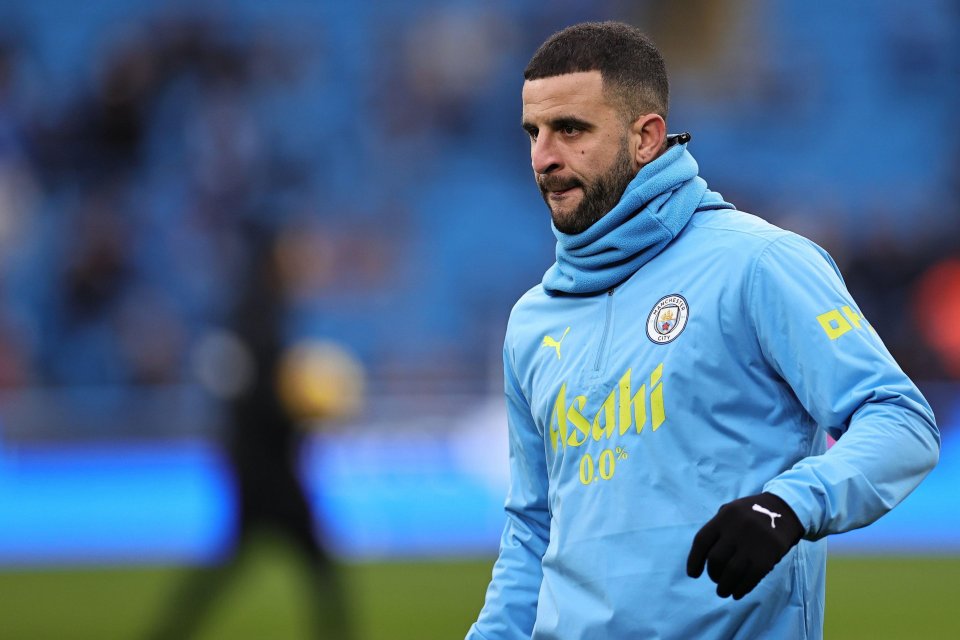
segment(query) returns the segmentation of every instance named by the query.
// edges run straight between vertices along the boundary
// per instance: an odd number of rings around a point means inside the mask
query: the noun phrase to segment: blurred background
[[[934,406],[944,439],[941,465],[901,507],[868,529],[834,537],[827,600],[827,637],[918,637],[958,637],[958,623],[946,615],[960,588],[960,516],[955,493],[960,471],[960,10],[953,0],[808,3],[796,0],[573,1],[317,1],[1,0],[0,5],[0,638],[188,637],[163,627],[202,592],[216,593],[195,614],[197,638],[461,638],[480,607],[502,526],[507,467],[499,349],[511,305],[553,262],[549,217],[530,176],[528,144],[519,124],[522,69],[540,42],[563,26],[584,20],[621,19],[643,27],[663,49],[671,79],[670,131],[689,131],[702,176],[736,206],[814,239],[833,254],[864,314]],[[320,600],[345,613],[342,629],[320,631],[310,616]],[[307,513],[317,533],[316,543],[303,537]]]

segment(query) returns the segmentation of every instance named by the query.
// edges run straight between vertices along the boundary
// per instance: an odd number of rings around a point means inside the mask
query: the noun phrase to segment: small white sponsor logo
[[[771,527],[776,528],[775,522],[775,518],[782,517],[781,514],[772,512],[765,508],[757,504],[752,505],[752,510],[761,513],[765,514],[771,518]]]

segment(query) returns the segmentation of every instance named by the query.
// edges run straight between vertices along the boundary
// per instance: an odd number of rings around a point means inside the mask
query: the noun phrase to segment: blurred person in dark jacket
[[[259,228],[248,228],[245,233],[250,258],[247,278],[232,315],[231,330],[223,335],[219,371],[234,381],[222,389],[229,397],[226,451],[236,495],[236,528],[224,561],[218,566],[193,572],[175,592],[173,601],[149,637],[160,639],[183,639],[194,634],[221,594],[226,591],[243,561],[257,545],[261,533],[279,533],[303,559],[309,582],[313,637],[345,640],[352,637],[348,627],[348,612],[335,563],[315,526],[315,520],[297,470],[303,434],[298,425],[305,418],[322,418],[328,415],[326,389],[342,396],[334,372],[322,367],[311,369],[309,350],[285,348],[283,336],[284,288],[276,257],[273,235]],[[347,378],[355,378],[348,366],[343,372]]]

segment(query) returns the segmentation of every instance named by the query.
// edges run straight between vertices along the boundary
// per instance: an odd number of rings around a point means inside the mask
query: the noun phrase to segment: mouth
[[[565,197],[571,194],[576,190],[580,188],[579,186],[573,186],[568,188],[560,190],[554,190],[548,191],[549,197],[552,199],[560,199]]]
[[[540,187],[543,198],[548,202],[560,202],[575,194],[578,190],[582,190],[582,185],[574,181],[553,181],[553,183],[541,184]]]

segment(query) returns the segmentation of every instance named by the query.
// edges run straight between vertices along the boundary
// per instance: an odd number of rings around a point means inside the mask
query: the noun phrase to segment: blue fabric
[[[644,264],[655,257],[684,227],[696,210],[723,208],[734,209],[719,194],[708,190],[706,182],[698,176],[698,165],[683,143],[672,147],[654,161],[643,167],[629,184],[617,206],[584,232],[573,235],[566,234],[552,227],[557,240],[556,263],[545,273],[542,284],[548,293],[590,294],[615,288]]]
[[[692,195],[684,209],[689,220],[674,238],[612,290],[592,295],[550,295],[542,284],[526,293],[511,312],[503,351],[511,475],[501,547],[481,615],[466,636],[471,640],[567,640],[574,638],[822,639],[827,536],[869,524],[900,502],[923,478],[938,460],[940,440],[931,409],[914,384],[902,372],[849,295],[832,259],[812,242],[742,212],[721,208],[688,216]],[[709,578],[690,579],[684,565],[694,536],[724,502],[764,491],[776,494],[789,504],[805,527],[805,538],[741,601],[719,598]],[[604,290],[621,273],[589,287]],[[689,168],[685,150],[671,156]],[[839,440],[827,451],[827,433]]]

